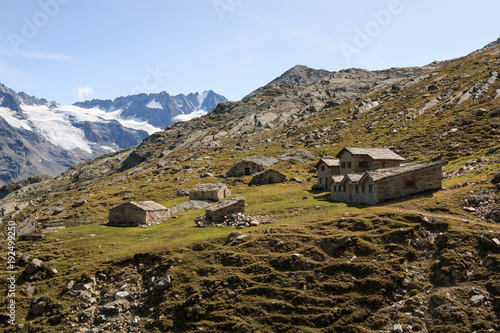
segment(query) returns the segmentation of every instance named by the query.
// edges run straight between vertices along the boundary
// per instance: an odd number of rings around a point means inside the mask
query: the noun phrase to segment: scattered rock
[[[74,208],[80,207],[81,206],[87,203],[88,201],[84,199],[82,200],[81,200],[74,202],[73,207]]]
[[[154,285],[155,289],[159,291],[163,291],[167,289],[171,284],[171,278],[170,276],[166,276],[165,278],[161,280],[157,283]]]
[[[291,257],[292,257],[292,260],[296,260],[300,258],[301,254],[295,253],[293,253]]]
[[[25,253],[21,255],[20,260],[24,262],[27,262],[29,260],[30,256],[30,254],[26,253]]]
[[[397,323],[398,324],[394,324],[393,329],[394,332],[397,333],[403,333],[403,329],[401,324]]]
[[[186,189],[178,189],[177,192],[177,196],[181,197],[188,196],[189,196],[190,190]]]
[[[96,308],[96,306],[93,306],[86,309],[82,312],[82,316],[84,320],[88,320],[92,318],[94,315]]]
[[[120,291],[114,294],[116,295],[114,296],[115,300],[126,299],[130,296],[130,293],[127,291]]]
[[[476,209],[472,207],[463,207],[463,210],[467,212],[472,212],[470,213],[475,212],[476,212]]]
[[[491,181],[492,184],[500,184],[500,171],[499,171],[495,173]]]
[[[34,265],[39,268],[42,266],[43,263],[44,262],[38,259],[33,259],[32,261],[33,265]]]
[[[28,285],[26,289],[26,292],[28,297],[32,297],[34,294],[36,290],[36,286],[29,284]]]
[[[230,233],[227,238],[226,241],[228,242],[232,242],[235,238],[242,234],[240,233],[242,232],[237,231]]]

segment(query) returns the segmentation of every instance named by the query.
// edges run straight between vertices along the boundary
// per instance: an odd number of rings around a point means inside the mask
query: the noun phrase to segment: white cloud
[[[83,101],[86,96],[90,96],[94,93],[92,88],[90,87],[78,87],[76,88],[78,96],[78,97],[80,101]]]
[[[67,61],[73,59],[73,56],[66,55],[62,54],[52,53],[39,52],[39,51],[23,49],[19,50],[15,50],[10,48],[0,47],[0,55],[15,57],[35,59],[50,60],[63,61]]]

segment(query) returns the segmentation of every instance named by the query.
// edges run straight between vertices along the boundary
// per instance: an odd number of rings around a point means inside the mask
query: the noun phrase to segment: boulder
[[[493,176],[493,179],[491,181],[492,184],[500,184],[500,171],[496,172]]]
[[[116,301],[117,300],[122,299],[127,299],[130,295],[130,293],[126,291],[120,291],[116,293],[114,297]]]
[[[166,277],[158,282],[154,285],[155,289],[159,291],[163,291],[167,289],[170,286],[171,282],[171,278],[170,276],[166,276]]]
[[[40,303],[37,303],[32,307],[31,312],[34,315],[42,315],[45,311],[44,303],[42,302],[38,302]]]

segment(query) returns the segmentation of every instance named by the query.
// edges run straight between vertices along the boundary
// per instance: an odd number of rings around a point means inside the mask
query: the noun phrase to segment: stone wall
[[[438,189],[442,189],[442,166],[440,164],[434,168],[403,175],[390,179],[380,181],[378,185],[379,198],[379,202],[393,198],[397,198],[416,193],[428,190]],[[405,188],[404,183],[405,179],[411,179],[416,181],[416,187],[412,188]]]
[[[317,170],[318,176],[318,180],[316,186],[316,188],[329,190],[328,181],[332,175],[339,175],[340,173],[339,167],[335,166],[330,167],[325,164],[326,163],[321,163],[321,164]]]
[[[128,203],[125,203],[121,205],[110,209],[108,219],[109,219],[109,223],[113,225],[124,226],[152,225],[160,223],[166,220],[170,214],[168,209],[162,210],[158,210],[148,211],[140,208],[132,204]]]
[[[331,197],[333,201],[342,202],[352,202],[370,204],[377,204],[390,199],[398,198],[417,193],[429,190],[442,189],[442,166],[438,165],[434,168],[411,172],[391,177],[374,182],[369,178],[364,179],[360,184],[353,183],[349,180],[345,181],[343,185],[332,186],[331,193]],[[410,180],[414,181],[416,186],[412,187],[405,187],[405,180]]]
[[[142,210],[135,206],[126,203],[119,206],[110,209],[109,214],[109,223],[115,225],[130,226],[145,225],[147,220],[146,211]]]
[[[206,219],[211,223],[220,223],[224,221],[224,216],[227,216],[231,214],[241,213],[245,213],[245,198],[233,198],[233,199],[222,201],[216,205],[211,207],[206,208]]]
[[[189,192],[190,200],[203,200],[218,201],[231,195],[231,191],[229,189],[225,184],[219,183],[214,183],[216,184],[210,183],[212,184],[198,184]]]
[[[332,200],[340,202],[351,202],[369,204],[376,204],[379,202],[378,195],[378,185],[370,179],[359,184],[353,183],[349,180],[345,182],[345,192],[344,189],[344,185],[332,187],[332,191],[331,196]]]
[[[249,184],[249,186],[256,185],[254,186],[261,185],[265,185],[269,184],[280,183],[286,181],[286,176],[274,170],[269,169],[259,173],[253,177]]]

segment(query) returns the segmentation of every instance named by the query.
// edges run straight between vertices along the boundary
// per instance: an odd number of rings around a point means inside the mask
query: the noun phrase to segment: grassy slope
[[[278,218],[269,231],[267,225],[243,230],[249,237],[240,245],[225,244],[226,236],[234,230],[223,228],[195,229],[193,221],[202,211],[184,212],[160,225],[147,228],[114,228],[100,225],[72,228],[50,232],[44,240],[34,243],[18,242],[18,253],[30,253],[60,271],[54,278],[39,273],[32,282],[24,275],[17,284],[24,290],[29,282],[37,286],[36,295],[44,295],[51,310],[42,316],[28,315],[31,297],[18,296],[20,317],[35,331],[67,329],[82,309],[82,303],[63,291],[65,283],[102,272],[108,276],[107,289],[111,292],[125,282],[138,285],[152,276],[172,275],[173,285],[166,293],[142,296],[139,311],[142,330],[153,331],[179,330],[238,331],[285,332],[387,330],[395,323],[412,326],[414,331],[465,331],[498,329],[498,318],[494,311],[498,297],[488,279],[498,280],[498,270],[488,270],[483,263],[488,259],[500,259],[481,239],[500,238],[500,228],[495,224],[483,222],[461,208],[462,198],[472,192],[492,187],[484,180],[500,167],[499,153],[486,157],[487,149],[499,145],[498,134],[492,134],[493,112],[500,109],[499,100],[493,98],[498,82],[478,101],[436,111],[433,107],[410,123],[404,118],[450,87],[470,88],[470,81],[487,78],[492,69],[498,69],[498,55],[483,53],[471,59],[460,59],[443,66],[438,73],[411,87],[385,97],[380,92],[373,96],[384,101],[380,108],[364,113],[354,120],[348,110],[358,102],[330,109],[313,118],[291,138],[261,143],[281,132],[260,134],[241,142],[252,147],[250,154],[276,156],[285,151],[287,143],[299,148],[307,145],[295,140],[299,135],[326,126],[335,126],[340,118],[348,121],[348,129],[324,139],[329,145],[309,149],[318,155],[334,155],[343,145],[370,146],[391,146],[412,160],[427,160],[437,155],[450,159],[448,170],[456,170],[472,159],[488,158],[484,165],[469,173],[445,182],[445,186],[468,182],[469,186],[420,195],[374,207],[330,203],[327,193],[309,191],[315,179],[301,184],[289,183],[252,188],[243,183],[230,182],[232,193],[247,197],[247,212],[251,214],[269,214]],[[158,168],[155,162],[140,167],[147,171],[129,175],[127,171],[102,179],[98,184],[78,186],[68,191],[51,193],[36,207],[28,208],[23,214],[28,217],[36,209],[43,219],[50,216],[50,207],[60,205],[68,209],[70,217],[91,216],[104,223],[110,204],[124,201],[124,196],[133,192],[135,200],[155,200],[168,207],[187,199],[175,197],[177,188],[190,188],[199,181],[200,174],[210,171],[223,174],[235,162],[248,155],[249,151],[176,151],[176,156],[191,154],[208,159],[182,161]],[[290,177],[306,178],[313,163],[281,162],[276,168]],[[474,306],[467,299],[472,286],[493,292],[488,305]],[[448,230],[431,230],[422,220],[423,215],[448,223]],[[334,246],[344,234],[352,240],[347,246]],[[452,270],[462,272],[463,280],[449,280]],[[71,208],[74,201],[87,198],[88,203],[76,209]],[[440,91],[427,92],[429,84],[438,84]],[[408,314],[418,309],[425,313],[423,317]],[[460,129],[455,134],[441,135],[452,128]],[[476,116],[479,108],[486,108],[486,115]],[[226,144],[231,147],[237,142],[229,139]],[[450,76],[435,83],[435,77]],[[296,259],[291,258],[293,253],[302,254]],[[209,177],[202,181],[221,181]],[[402,286],[406,278],[410,285]]]

